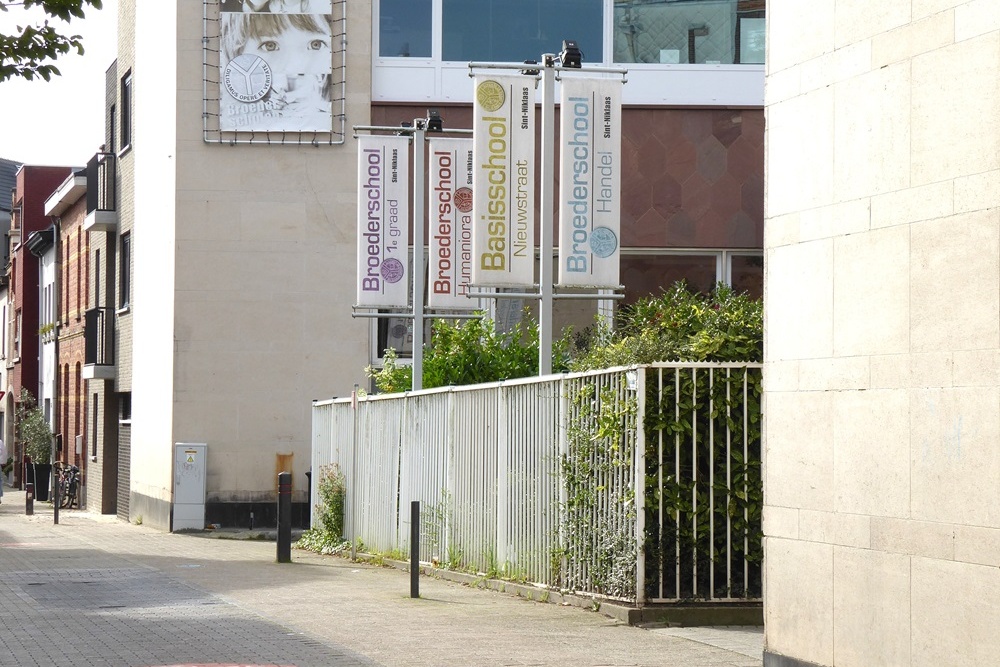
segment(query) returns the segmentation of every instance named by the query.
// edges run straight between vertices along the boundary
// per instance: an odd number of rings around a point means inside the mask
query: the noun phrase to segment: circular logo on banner
[[[493,80],[485,80],[479,84],[476,93],[478,103],[488,112],[494,112],[501,108],[505,101],[506,97],[504,89],[499,83]]]
[[[380,271],[384,279],[389,283],[395,283],[400,281],[404,274],[404,268],[402,264],[398,259],[391,258],[384,261],[381,265]]]
[[[242,102],[254,102],[263,98],[271,88],[272,74],[269,65],[261,57],[251,54],[244,54],[238,56],[227,64],[223,73],[223,82],[229,93],[236,99]]]
[[[467,213],[471,211],[473,206],[473,193],[470,187],[461,187],[456,190],[453,197],[453,200],[457,209],[463,213]]]
[[[606,258],[612,255],[618,247],[618,240],[616,234],[610,229],[606,227],[597,227],[591,232],[590,239],[590,246],[595,255],[601,258]]]

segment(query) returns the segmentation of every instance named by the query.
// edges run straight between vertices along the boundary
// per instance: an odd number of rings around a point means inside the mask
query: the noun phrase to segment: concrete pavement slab
[[[293,549],[291,564],[278,564],[273,541],[210,539],[202,534],[170,534],[81,511],[61,511],[59,525],[53,525],[51,505],[36,503],[36,515],[24,516],[24,494],[8,489],[0,506],[0,619],[6,631],[0,634],[0,665],[127,665],[136,667],[200,662],[297,665],[505,666],[510,665],[761,667],[762,635],[761,628],[658,630],[635,628],[579,608],[534,602],[429,577],[421,577],[421,598],[410,599],[408,573]]]

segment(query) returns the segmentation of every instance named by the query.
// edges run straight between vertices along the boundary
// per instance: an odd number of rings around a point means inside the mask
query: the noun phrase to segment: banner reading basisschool
[[[360,136],[359,141],[357,290],[357,307],[408,307],[408,240],[409,138],[393,136]]]
[[[532,286],[534,282],[534,190],[535,186],[534,145],[535,91],[533,78],[512,76],[476,75],[475,80],[473,178],[473,257],[472,276],[473,284],[487,286]]]
[[[428,212],[429,218],[429,244],[428,307],[433,308],[460,309],[476,309],[479,301],[467,297],[472,277],[473,253],[472,243],[473,215],[473,139],[434,138],[428,142],[429,168]]]
[[[560,120],[559,261],[558,285],[616,288],[620,285],[621,95],[622,80],[618,79],[565,77],[562,81]]]

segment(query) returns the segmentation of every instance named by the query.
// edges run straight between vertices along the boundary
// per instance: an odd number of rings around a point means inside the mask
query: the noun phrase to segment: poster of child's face
[[[330,14],[332,10],[332,0],[223,0],[221,10],[223,12],[254,12],[287,13],[318,14]]]
[[[332,122],[331,111],[332,29],[330,16],[326,14],[224,12],[220,15],[221,71],[220,127],[221,131],[330,131]],[[298,0],[282,0],[281,5],[300,4]]]

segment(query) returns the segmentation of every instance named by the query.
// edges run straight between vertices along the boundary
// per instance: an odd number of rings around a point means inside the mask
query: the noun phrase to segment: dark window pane
[[[624,63],[698,64],[728,64],[735,63],[762,64],[764,60],[764,28],[765,0],[687,0],[675,2],[664,2],[660,0],[615,0],[613,25],[614,61]]]
[[[621,257],[621,273],[625,291],[624,303],[629,304],[647,296],[657,296],[678,281],[685,280],[689,288],[704,293],[710,293],[717,281],[715,255],[623,255]]]
[[[429,58],[432,54],[431,0],[381,0],[379,7],[379,56],[384,57],[414,57]]]
[[[763,294],[763,265],[764,261],[762,256],[731,255],[731,276],[732,286],[736,292],[747,292],[751,298],[761,298]]]
[[[473,61],[520,62],[527,59],[538,60],[542,53],[558,53],[562,48],[562,40],[569,39],[576,40],[587,62],[601,62],[603,49],[602,0],[443,0],[443,61]]]

